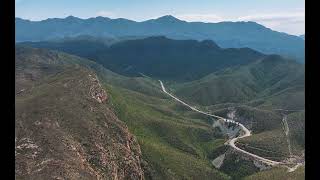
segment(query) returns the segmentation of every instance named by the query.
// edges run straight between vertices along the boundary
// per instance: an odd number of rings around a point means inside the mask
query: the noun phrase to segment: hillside
[[[208,75],[198,80],[184,83],[173,83],[171,86],[172,91],[179,96],[191,102],[206,106],[223,103],[248,103],[253,106],[271,106],[281,108],[293,108],[300,109],[304,107],[304,65],[299,64],[275,55],[267,56],[261,59],[246,65],[227,68]]]
[[[293,146],[293,153],[296,154],[304,154],[305,144],[305,112],[303,111],[299,112],[297,112],[289,114],[287,119],[289,128],[290,130],[290,134],[289,134],[292,146]]]
[[[124,41],[131,40],[139,39],[143,39],[143,37],[127,37],[115,38],[97,37],[85,35],[78,35],[80,36],[72,37],[68,37],[60,38],[49,41],[38,42],[34,44],[32,42],[18,43],[19,44],[30,44],[39,47],[48,48],[67,52],[71,54],[75,54],[82,57],[89,57],[93,55],[95,53],[100,52],[108,48],[110,45]]]
[[[37,49],[16,47],[16,90],[15,113],[15,170],[17,179],[56,179],[60,178],[77,179],[96,179],[117,178],[144,179],[143,162],[140,147],[136,139],[129,131],[126,125],[119,120],[108,103],[110,94],[103,87],[94,72],[84,67],[74,64],[81,58],[55,52]]]
[[[283,130],[283,124],[282,120],[284,115],[275,109],[304,110],[305,105],[304,96],[304,66],[276,55],[263,58],[247,65],[228,68],[218,71],[198,80],[184,83],[171,83],[169,90],[187,102],[195,106],[223,117],[228,117],[229,113],[233,112],[235,116],[234,120],[242,123],[252,131],[253,135],[247,138],[241,140],[236,144],[241,148],[260,156],[275,160],[284,160],[289,157],[289,147],[287,138],[290,138],[293,155],[303,158],[304,148],[304,113],[297,112],[288,114],[288,124],[290,131],[289,137],[286,136]]]
[[[138,22],[122,18],[114,19],[100,17],[85,19],[70,16],[65,18],[52,18],[41,21],[31,21],[18,18],[15,19],[16,31],[16,42],[27,41],[42,41],[81,35],[88,35],[98,37],[116,38],[126,36],[164,36],[175,39],[213,40],[220,46],[224,48],[242,48],[247,47],[269,54],[279,54],[295,58],[300,62],[304,62],[304,40],[299,37],[278,32],[272,30],[254,22],[224,22],[214,23],[188,22],[180,20],[172,16],[164,16],[157,19],[152,19],[142,22]]]
[[[228,175],[212,168],[208,156],[218,148],[223,147],[223,140],[218,132],[212,129],[206,120],[191,117],[180,110],[173,110],[177,105],[160,93],[160,89],[151,81],[145,78],[129,78],[118,75],[107,70],[95,63],[78,57],[54,51],[16,46],[16,53],[16,157],[16,175],[18,179],[28,178],[39,179],[66,177],[73,179],[83,178],[94,179],[109,177],[117,177],[121,179],[138,179],[142,178],[151,179],[178,179],[190,177],[200,177],[204,179],[229,179]]]
[[[261,180],[280,179],[284,179],[297,180],[301,180],[305,179],[305,169],[306,168],[302,167],[293,172],[288,172],[284,169],[280,169],[276,168],[269,170],[260,172],[256,174],[244,178],[244,180]]]
[[[127,74],[121,75],[106,69],[107,65],[61,52],[27,47],[27,46],[16,45],[16,121],[19,125],[16,129],[16,153],[17,175],[22,177],[43,179],[58,174],[72,178],[83,176],[90,178],[116,175],[112,169],[121,168],[127,170],[115,176],[134,179],[142,177],[146,179],[234,179],[254,176],[259,170],[259,166],[235,152],[228,146],[223,145],[227,137],[220,128],[212,128],[213,120],[191,111],[173,100],[162,92],[157,79],[143,75],[136,77]],[[304,108],[304,66],[276,55],[268,56],[262,55],[262,57],[240,65],[238,61],[221,67],[198,80],[180,83],[181,77],[176,76],[168,81],[168,89],[192,104],[199,106],[224,117],[228,117],[231,111],[235,111],[235,118],[252,130],[253,136],[240,141],[237,145],[260,156],[284,159],[288,154],[288,147],[285,134],[282,130],[282,115],[271,109],[286,107]],[[119,58],[122,51],[134,53],[134,46],[140,51],[153,44],[147,52],[154,53],[152,50],[163,46],[166,53],[173,51],[183,54],[182,50],[178,51],[174,48],[186,46],[201,52],[215,50],[223,56],[228,53],[242,53],[242,49],[222,49],[210,41],[199,42],[195,41],[176,41],[161,37],[156,37],[139,40],[130,40],[103,47],[118,50]],[[300,156],[304,151],[304,113],[296,112],[288,115],[288,125],[291,130],[290,137],[295,154]],[[210,161],[225,153],[225,159],[220,169],[213,167]],[[93,97],[89,92],[92,86],[106,98],[99,103],[100,96]],[[105,170],[106,158],[114,160],[110,167]],[[60,168],[50,171],[45,168],[55,167],[57,161]],[[41,169],[36,166],[42,162],[49,163]],[[68,48],[70,44],[64,46],[64,39],[58,47]],[[49,45],[53,42],[40,42],[34,44]],[[123,163],[123,158],[130,159],[130,164]],[[76,151],[67,150],[71,145],[76,147]],[[36,154],[34,159],[30,158],[29,152]],[[245,48],[243,52],[256,52]],[[65,138],[68,143],[60,144]],[[84,48],[86,43],[78,45]],[[128,140],[130,149],[126,149]],[[80,39],[72,39],[75,43]],[[235,93],[229,89],[240,91]],[[34,128],[36,125],[44,128]],[[89,54],[94,52],[88,49]],[[45,138],[39,138],[44,134]],[[31,147],[42,147],[37,149]],[[47,147],[46,151],[41,149]],[[253,53],[260,56],[260,53]]]
[[[179,81],[185,81],[198,79],[213,72],[227,67],[247,64],[265,56],[265,55],[248,48],[236,49],[223,49],[218,46],[212,41],[180,40],[174,40],[163,37],[152,37],[144,39],[130,40],[117,43],[107,47],[101,44],[90,41],[87,43],[81,42],[72,42],[68,41],[64,42],[31,42],[19,43],[25,45],[40,48],[44,48],[58,50],[73,54],[90,59],[119,74],[130,76],[141,76],[141,73],[151,77]]]

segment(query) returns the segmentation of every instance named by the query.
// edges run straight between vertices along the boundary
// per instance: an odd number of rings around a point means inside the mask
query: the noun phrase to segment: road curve
[[[283,164],[282,162],[279,162],[267,159],[251,153],[239,148],[235,144],[235,142],[239,139],[251,136],[251,132],[242,124],[238,122],[228,119],[212,114],[196,109],[196,108],[189,105],[183,101],[166,91],[166,90],[161,80],[159,80],[162,90],[165,93],[177,101],[184,105],[188,107],[192,110],[200,113],[206,115],[220,119],[226,122],[228,122],[236,124],[240,126],[244,133],[243,135],[236,137],[228,141],[228,144],[236,150],[252,157],[262,162],[272,166]]]

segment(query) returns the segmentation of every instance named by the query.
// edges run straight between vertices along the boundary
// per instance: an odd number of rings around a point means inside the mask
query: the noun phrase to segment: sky
[[[274,30],[295,35],[300,35],[305,33],[305,0],[15,0],[16,17],[32,20],[41,20],[49,18],[63,18],[70,15],[82,18],[87,18],[99,16],[114,18],[125,18],[137,21],[142,21],[155,18],[166,15],[172,15],[182,20],[191,21],[213,22],[230,21],[254,21]]]

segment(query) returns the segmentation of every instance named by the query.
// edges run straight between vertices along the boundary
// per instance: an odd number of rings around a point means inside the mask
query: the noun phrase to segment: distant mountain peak
[[[98,16],[94,18],[96,19],[100,19],[103,20],[101,19],[106,20],[110,20],[110,18],[101,16]]]
[[[65,18],[58,19],[60,21],[66,21],[68,24],[68,22],[71,23],[69,22],[75,23],[79,23],[83,21],[83,19],[81,19],[81,18],[70,15],[71,16],[68,16]],[[55,21],[56,19],[49,19]]]
[[[81,18],[79,18],[71,15],[68,16],[64,19],[77,19],[77,20]]]
[[[174,22],[179,22],[182,20],[175,18],[177,17],[175,17],[171,15],[167,15],[160,17],[154,20],[159,21]]]

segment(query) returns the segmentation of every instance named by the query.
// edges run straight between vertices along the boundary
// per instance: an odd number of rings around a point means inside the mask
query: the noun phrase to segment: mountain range
[[[136,179],[181,179],[185,178],[218,179],[241,179],[259,174],[259,168],[250,160],[243,157],[224,145],[226,139],[222,131],[212,127],[212,120],[190,111],[163,94],[157,80],[146,76],[138,77],[128,75],[124,76],[112,72],[96,62],[73,55],[57,51],[27,47],[27,44],[17,44],[16,49],[16,173],[17,178],[46,179],[53,177],[83,178],[94,179],[109,177]],[[266,157],[270,156],[283,159],[288,152],[285,135],[282,130],[281,114],[272,111],[273,108],[304,108],[304,66],[276,55],[264,56],[241,65],[233,64],[222,68],[198,80],[181,83],[172,79],[164,81],[169,90],[191,103],[226,117],[231,112],[230,107],[234,107],[236,119],[252,129],[253,136],[240,142],[251,146],[260,147],[270,152],[266,154],[252,148],[246,150]],[[304,149],[304,113],[290,113],[288,119],[295,154],[300,156]],[[223,153],[225,157],[220,169],[213,168],[210,161]],[[273,172],[278,168],[263,172],[276,177],[282,176]],[[295,174],[287,173],[294,178],[302,176],[304,168]],[[152,41],[163,41],[163,37],[154,37]],[[210,47],[218,48],[210,41]],[[274,150],[284,155],[274,154]],[[204,42],[195,42],[199,45]]]
[[[44,42],[25,42],[20,44],[40,48],[44,48],[62,51],[90,59],[119,74],[131,76],[140,76],[141,73],[154,78],[159,78],[175,80],[183,80],[185,81],[198,79],[213,72],[230,66],[247,64],[267,55],[263,54],[248,48],[239,48],[241,49],[229,48],[225,49],[221,48],[211,40],[200,41],[194,40],[173,40],[159,35],[159,37],[150,37],[143,39],[122,41],[108,46],[100,42],[90,40],[78,40],[54,42],[50,41]]]
[[[212,128],[213,120],[191,111],[162,93],[158,78],[163,80],[169,90],[189,103],[225,117],[234,110],[236,120],[249,127],[253,134],[239,143],[248,151],[261,156],[285,159],[288,154],[286,137],[282,130],[281,114],[277,113],[274,108],[304,109],[304,65],[278,55],[266,55],[248,48],[222,48],[212,41],[182,40],[175,40],[160,36],[118,41],[110,44],[104,42],[110,40],[85,37],[42,42],[16,43],[16,174],[18,178],[42,179],[66,177],[77,179],[81,177],[92,179],[111,177],[122,179],[241,179],[259,174],[259,166],[226,146],[226,134],[218,128]],[[304,151],[304,112],[288,114],[288,125],[292,134],[290,137],[295,155],[300,156]],[[223,164],[220,169],[212,167],[211,161],[224,154]],[[263,177],[274,176],[278,177],[286,173],[277,174],[271,169]],[[303,176],[304,168],[296,173],[289,176],[298,177]],[[249,149],[252,145],[258,149]],[[123,71],[131,67],[131,71]]]
[[[226,145],[227,140],[241,132],[237,127],[191,110],[164,93],[158,80],[162,81],[167,91],[197,109],[239,122],[251,131],[251,136],[239,139],[235,145],[248,152],[274,161],[293,160],[304,162],[305,136],[305,65],[294,58],[305,47],[303,38],[273,31],[253,22],[225,22],[217,23],[185,22],[171,16],[167,16],[142,22],[137,22],[125,19],[111,19],[102,17],[83,19],[70,16],[62,19],[54,18],[36,22],[16,18],[15,86],[15,171],[17,179],[194,179],[215,179],[219,180],[240,179],[304,179],[304,164],[293,172],[277,166],[271,168]]]
[[[122,18],[114,19],[103,17],[98,17],[86,19],[82,19],[71,16],[64,18],[52,18],[40,21],[32,21],[16,18],[15,22],[16,28],[16,42],[27,41],[40,41],[73,37],[81,35],[88,35],[101,38],[120,38],[126,36],[144,37],[149,36],[165,36],[169,38],[176,39],[211,40],[215,41],[218,45],[224,48],[241,48],[246,47],[254,49],[267,54],[278,54],[294,58],[300,62],[304,62],[304,40],[297,36],[282,33],[272,30],[254,22],[224,22],[214,23],[192,22],[188,22],[180,20],[172,16],[168,15],[162,17],[141,22],[138,22]]]

